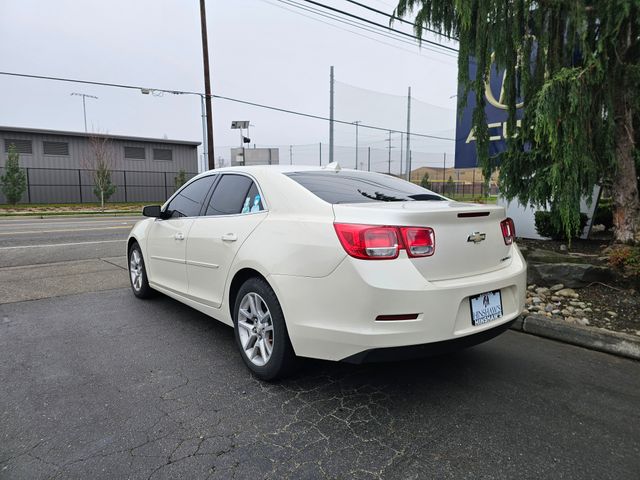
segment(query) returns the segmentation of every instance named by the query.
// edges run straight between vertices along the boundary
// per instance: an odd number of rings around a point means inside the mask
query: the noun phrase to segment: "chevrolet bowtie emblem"
[[[477,232],[473,232],[472,234],[468,236],[467,241],[468,242],[478,243],[485,240],[486,239],[486,235],[485,233]]]

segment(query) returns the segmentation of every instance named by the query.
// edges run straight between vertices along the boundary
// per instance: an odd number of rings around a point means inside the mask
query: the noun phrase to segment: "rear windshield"
[[[285,174],[314,194],[329,203],[335,204],[346,203],[386,202],[403,201],[440,201],[446,199],[439,195],[412,183],[390,176],[367,172],[345,171],[311,171],[307,172],[294,172]]]

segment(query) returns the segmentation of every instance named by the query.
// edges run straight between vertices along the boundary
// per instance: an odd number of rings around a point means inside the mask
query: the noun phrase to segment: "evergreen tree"
[[[426,171],[422,178],[420,184],[423,188],[430,189],[431,187],[431,183],[429,180],[429,173],[427,172]]]
[[[425,28],[432,28],[447,37],[459,39],[459,83],[462,88],[459,107],[463,108],[470,91],[475,95],[477,105],[472,117],[480,162],[486,177],[500,163],[499,183],[502,192],[508,199],[517,198],[524,204],[544,205],[550,202],[558,213],[567,236],[580,225],[580,197],[590,197],[596,184],[610,184],[615,208],[614,218],[616,241],[640,242],[640,201],[638,197],[638,173],[634,158],[636,151],[635,137],[640,110],[640,3],[636,0],[577,0],[573,1],[495,0],[399,0],[394,15],[401,18],[415,12],[414,29],[419,37]],[[485,113],[485,89],[492,61],[505,72],[503,103],[508,106],[507,151],[495,157],[488,154],[489,135]],[[516,104],[521,100],[524,104],[521,128],[516,133]],[[469,56],[476,58],[478,75],[469,78]]]
[[[451,195],[453,195],[455,190],[455,185],[452,176],[449,176],[446,186],[448,194]]]
[[[14,144],[11,144],[8,149],[8,157],[5,166],[4,173],[0,178],[0,183],[2,187],[2,191],[7,200],[7,203],[14,205],[18,203],[27,188],[27,181],[25,172],[19,167],[19,154]]]

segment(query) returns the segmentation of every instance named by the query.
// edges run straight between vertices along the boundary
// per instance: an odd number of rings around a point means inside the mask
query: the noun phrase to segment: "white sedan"
[[[515,243],[515,228],[502,207],[455,202],[408,182],[387,175],[340,168],[335,162],[327,167],[265,166],[225,168],[200,174],[181,187],[163,206],[144,207],[146,219],[137,223],[129,236],[127,249],[132,290],[137,297],[146,298],[157,290],[233,327],[244,364],[257,376],[268,381],[289,373],[299,357],[355,362],[398,359],[465,347],[490,339],[507,329],[524,307],[527,265]]]

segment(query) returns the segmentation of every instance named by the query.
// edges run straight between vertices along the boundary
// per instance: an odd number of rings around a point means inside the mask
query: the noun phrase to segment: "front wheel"
[[[145,299],[149,298],[153,295],[153,291],[149,285],[143,256],[140,247],[137,243],[134,243],[129,252],[129,274],[132,291],[136,297]]]
[[[248,368],[260,379],[269,381],[284,377],[295,369],[296,359],[289,338],[282,310],[275,294],[269,285],[262,278],[250,278],[242,285],[236,297],[234,312],[235,337],[243,359]]]

